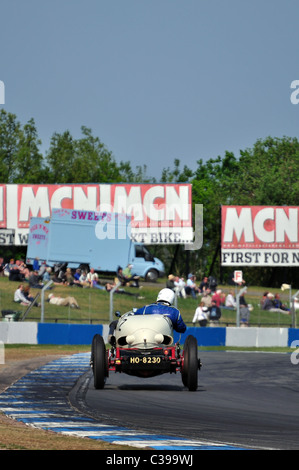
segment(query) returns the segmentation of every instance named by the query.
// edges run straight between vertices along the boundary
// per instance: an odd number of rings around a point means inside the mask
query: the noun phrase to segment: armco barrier
[[[28,322],[0,322],[0,342],[7,344],[46,344],[69,345],[90,345],[94,334],[98,333],[102,335],[107,343],[108,333],[108,325],[70,324],[42,323]],[[299,329],[291,328],[257,328],[251,327],[247,328],[227,327],[189,327],[185,333],[181,335],[174,333],[174,341],[183,344],[187,335],[195,335],[199,346],[221,346],[244,347],[286,347],[291,346],[292,342],[299,341]]]

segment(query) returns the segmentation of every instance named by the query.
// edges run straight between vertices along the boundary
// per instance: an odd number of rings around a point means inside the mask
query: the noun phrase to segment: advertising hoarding
[[[138,242],[149,244],[166,244],[189,243],[193,242],[192,213],[192,186],[188,184],[75,184],[35,185],[9,184],[0,186],[0,227],[1,231],[0,244],[4,244],[26,245],[28,238],[28,231],[31,217],[51,217],[52,209],[70,209],[86,211],[101,211],[125,213],[132,217],[132,237]]]
[[[277,206],[222,206],[221,211],[221,264],[224,266],[299,266],[299,231],[298,227],[299,213],[299,207]]]

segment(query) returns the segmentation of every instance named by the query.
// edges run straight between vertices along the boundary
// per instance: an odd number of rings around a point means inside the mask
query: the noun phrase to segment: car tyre
[[[91,356],[93,370],[94,380],[94,385],[95,389],[103,389],[108,375],[108,371],[107,356],[105,344],[103,339],[101,335],[98,334],[93,337],[92,346],[92,358]]]
[[[197,341],[195,337],[189,334],[186,339],[183,350],[183,358],[184,358],[182,370],[181,372],[182,376],[182,381],[185,386],[191,391],[195,391],[197,389],[198,381],[198,370],[199,366],[198,355],[198,348]]]

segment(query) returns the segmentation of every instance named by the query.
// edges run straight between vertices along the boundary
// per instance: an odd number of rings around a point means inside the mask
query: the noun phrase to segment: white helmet
[[[172,305],[174,301],[175,296],[174,292],[171,289],[167,288],[163,288],[159,293],[157,297],[157,302],[164,302],[170,304],[168,305]]]

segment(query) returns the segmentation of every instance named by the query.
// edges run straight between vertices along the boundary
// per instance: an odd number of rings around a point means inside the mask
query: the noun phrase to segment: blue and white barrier
[[[93,336],[97,333],[101,334],[107,343],[108,331],[108,325],[70,324],[45,323],[27,322],[0,322],[0,343],[7,344],[46,344],[69,345],[86,345],[91,344]],[[174,339],[175,343],[179,340],[182,345],[187,335],[195,335],[199,346],[221,346],[244,347],[290,347],[293,341],[299,341],[299,329],[289,328],[222,327],[189,327],[185,333],[181,335],[175,332]]]

